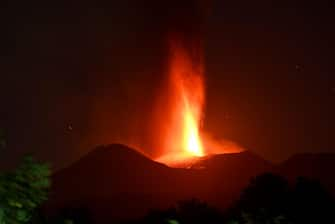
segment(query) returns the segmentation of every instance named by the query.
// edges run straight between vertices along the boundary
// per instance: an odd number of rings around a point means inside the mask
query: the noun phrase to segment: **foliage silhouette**
[[[240,198],[232,208],[222,213],[212,208],[205,203],[195,199],[180,202],[175,207],[162,211],[152,211],[144,218],[131,223],[156,223],[177,224],[200,223],[215,223],[238,224],[286,224],[335,223],[334,217],[335,211],[335,201],[331,195],[326,191],[318,181],[308,179],[308,178],[299,177],[294,184],[290,184],[287,180],[279,175],[270,173],[266,173],[252,178],[249,184],[241,194]]]
[[[215,209],[209,206],[205,203],[199,200],[193,199],[181,201],[175,206],[166,210],[161,211],[157,210],[150,211],[143,219],[130,222],[133,223],[147,223],[152,224],[156,223],[177,224],[206,223],[213,224],[222,223],[223,220],[221,214]]]
[[[256,177],[251,180],[250,184],[243,192],[240,199],[231,211],[230,217],[239,223],[276,224],[292,223],[299,224],[318,223],[322,222],[329,223],[335,223],[333,215],[335,211],[335,201],[332,196],[332,195],[327,192],[318,181],[308,179],[303,177],[297,178],[296,183],[290,187],[288,181],[278,175],[268,173]]]
[[[335,216],[334,218],[335,210],[335,201],[333,197],[318,181],[309,179],[304,177],[299,177],[296,182],[295,187],[293,191],[293,196],[291,201],[292,211],[292,216],[293,220],[297,223],[335,223]]]
[[[92,219],[91,218],[90,213],[87,209],[78,207],[79,208],[63,208],[56,216],[51,218],[49,221],[50,224],[75,224],[89,224],[93,223]]]
[[[37,162],[31,157],[27,155],[23,160],[21,165],[14,171],[0,175],[0,224],[14,224],[27,223],[31,218],[35,209],[39,207],[41,203],[47,200],[48,191],[50,186],[50,169],[48,164]]]
[[[238,200],[237,207],[239,211],[243,211],[244,215],[244,219],[247,217],[251,217],[261,223],[262,223],[262,220],[272,220],[283,215],[288,213],[288,207],[290,195],[290,191],[288,182],[281,176],[269,173],[266,173],[251,179],[249,186],[242,192],[239,202]]]

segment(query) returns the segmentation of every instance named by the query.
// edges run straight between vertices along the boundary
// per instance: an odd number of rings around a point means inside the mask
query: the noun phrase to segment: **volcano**
[[[335,189],[334,181],[326,175],[326,171],[335,168],[335,155],[330,156],[316,155],[298,155],[279,165],[274,165],[258,156],[250,151],[245,151],[238,153],[212,155],[200,158],[187,168],[172,168],[152,160],[135,150],[121,144],[114,144],[98,147],[70,166],[54,174],[52,188],[47,207],[51,212],[56,212],[66,208],[84,208],[94,219],[96,223],[106,223],[106,220],[120,220],[141,217],[151,209],[167,208],[179,201],[192,198],[197,198],[223,210],[230,206],[239,197],[241,192],[247,185],[250,179],[265,172],[272,172],[279,173],[288,178],[295,178],[302,175],[320,180],[334,193]],[[306,166],[312,167],[314,171],[307,172]]]
[[[168,47],[169,50],[166,77],[158,95],[157,103],[154,114],[154,135],[157,142],[158,155],[154,160],[168,165],[172,167],[188,167],[199,160],[211,155],[232,152],[239,152],[245,150],[241,146],[225,139],[220,140],[213,138],[211,134],[203,130],[203,126],[205,103],[205,74],[202,41],[190,38],[183,38],[182,35],[175,34],[169,36]]]
[[[141,154],[137,151],[123,145],[115,144],[97,147],[77,162],[53,175],[53,185],[48,206],[53,211],[65,208],[86,207],[94,217],[98,217],[97,223],[103,223],[111,218],[118,220],[144,215],[150,208],[166,208],[180,200],[191,198],[199,198],[221,208],[226,208],[238,197],[240,192],[246,185],[251,177],[271,169],[272,165],[254,154],[246,151],[240,153],[208,156],[195,162],[188,168],[172,168],[152,160]]]

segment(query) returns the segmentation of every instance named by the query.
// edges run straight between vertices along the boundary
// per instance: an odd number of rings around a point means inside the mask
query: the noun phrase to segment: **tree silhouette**
[[[297,178],[296,183],[290,187],[289,183],[282,177],[278,175],[268,173],[256,177],[251,180],[249,185],[243,192],[238,202],[229,212],[229,217],[237,223],[244,223],[251,224],[255,223],[260,224],[273,224],[292,223],[297,224],[320,223],[335,223],[334,215],[335,213],[335,201],[333,198],[318,181],[313,180],[303,177]]]
[[[254,214],[258,214],[263,217],[266,216],[270,219],[281,216],[283,214],[287,214],[288,211],[287,206],[289,202],[290,193],[289,186],[288,182],[283,178],[281,176],[269,173],[267,173],[256,177],[251,180],[249,185],[242,193],[238,205],[239,210],[249,213]]]
[[[30,220],[35,209],[43,202],[47,199],[48,191],[50,184],[50,170],[48,164],[34,161],[32,157],[28,156],[23,159],[22,164],[14,171],[0,175],[0,224],[15,224],[26,223]]]
[[[321,185],[319,181],[314,180],[303,177],[299,177],[296,182],[295,187],[293,191],[293,195],[291,204],[292,208],[292,216],[295,222],[300,223],[335,223],[335,217],[334,219],[335,209],[335,201],[331,194]]]
[[[88,209],[82,207],[78,207],[76,208],[63,208],[57,215],[57,216],[51,218],[48,223],[53,224],[78,224],[89,224],[93,223],[92,218]]]
[[[177,215],[177,219],[180,220],[180,223],[220,223],[220,213],[215,209],[207,205],[206,203],[196,199],[190,199],[192,200],[187,200],[179,202],[176,207]]]
[[[203,223],[210,224],[222,223],[222,218],[220,213],[215,209],[209,206],[205,203],[199,200],[195,199],[189,199],[191,200],[186,200],[178,202],[175,206],[166,210],[161,211],[157,210],[153,210],[142,219],[131,223],[139,223],[154,224],[158,223],[167,224],[194,224],[198,223],[205,224]]]

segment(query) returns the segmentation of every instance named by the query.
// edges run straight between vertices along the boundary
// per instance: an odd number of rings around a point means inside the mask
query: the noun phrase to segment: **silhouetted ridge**
[[[259,156],[250,151],[245,151],[237,153],[232,153],[212,155],[205,158],[199,161],[197,165],[207,169],[216,170],[220,170],[225,172],[229,172],[234,171],[241,173],[243,172],[249,175],[251,171],[257,173],[265,171],[268,171],[272,169],[272,164]]]
[[[57,209],[70,206],[79,206],[87,208],[97,218],[104,220],[137,217],[143,215],[151,208],[165,208],[181,200],[192,198],[198,198],[209,203],[214,206],[223,209],[228,207],[239,197],[241,192],[248,184],[251,178],[266,172],[274,171],[293,179],[300,175],[318,179],[330,189],[335,189],[334,180],[328,174],[335,169],[335,155],[320,154],[297,155],[276,167],[251,151],[237,153],[213,155],[202,158],[192,164],[191,169],[172,168],[151,160],[137,151],[121,144],[113,144],[105,146],[99,146],[70,166],[60,171],[54,175],[50,201],[50,208]]]
[[[291,157],[285,161],[281,164],[283,166],[293,164],[297,162],[298,162],[301,164],[303,163],[307,165],[308,164],[319,163],[325,165],[329,164],[333,164],[335,160],[335,154],[333,153],[304,153],[300,154],[297,154]]]
[[[335,179],[331,177],[332,173],[335,169],[335,153],[305,153],[303,154],[298,154],[293,156],[278,166],[277,169],[281,175],[285,176],[292,180],[300,176],[308,177],[320,181],[330,191],[335,195]]]
[[[118,166],[118,168],[124,167],[139,166],[159,166],[164,167],[165,165],[155,162],[148,158],[144,155],[139,152],[124,145],[118,144],[110,144],[112,145],[99,146],[94,149],[81,159],[73,165],[78,166],[83,165],[80,163],[94,163],[94,165],[106,165],[114,167],[114,166]],[[113,163],[110,162],[113,161]]]
[[[335,154],[329,153],[308,153],[306,154],[298,154],[293,156],[281,164],[279,165],[279,169],[285,172],[289,172],[298,175],[316,175],[316,177],[319,175],[323,174],[327,174],[329,171],[334,170],[335,166]]]
[[[88,155],[101,157],[102,156],[107,155],[105,156],[113,155],[128,156],[130,155],[140,157],[142,158],[145,157],[144,155],[137,151],[125,145],[119,144],[109,144],[111,145],[106,145],[98,146],[90,152],[89,151]]]

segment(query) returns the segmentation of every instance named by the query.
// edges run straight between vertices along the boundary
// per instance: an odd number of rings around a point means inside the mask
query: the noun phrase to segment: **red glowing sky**
[[[334,29],[329,29],[334,20],[334,13],[319,1],[311,7],[292,1],[282,1],[283,7],[274,7],[268,2],[214,1],[210,13],[201,6],[200,1],[155,1],[151,0],[137,1],[100,1],[101,7],[93,8],[87,1],[73,1],[77,4],[69,5],[68,1],[60,0],[54,8],[46,1],[27,2],[20,6],[11,3],[3,15],[8,22],[1,39],[3,59],[1,69],[0,96],[3,107],[1,113],[1,125],[7,130],[9,147],[1,158],[15,158],[29,151],[62,165],[76,159],[98,144],[130,141],[142,146],[150,156],[155,157],[155,146],[150,143],[158,138],[148,125],[153,116],[155,100],[164,87],[164,74],[168,69],[168,49],[166,45],[166,38],[171,29],[181,30],[186,37],[201,33],[204,37],[204,51],[206,91],[203,126],[213,139],[223,139],[226,145],[235,142],[272,160],[282,160],[295,153],[311,151],[334,151],[335,118],[334,91],[335,81],[333,61]]]

